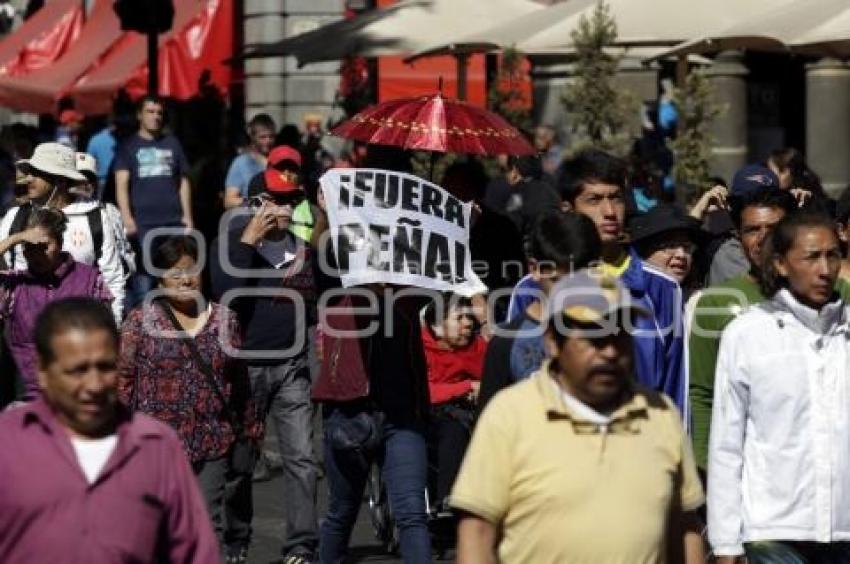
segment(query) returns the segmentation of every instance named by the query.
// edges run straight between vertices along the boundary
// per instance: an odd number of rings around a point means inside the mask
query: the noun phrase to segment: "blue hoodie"
[[[631,262],[621,276],[621,281],[629,289],[631,296],[652,314],[648,317],[635,319],[636,329],[646,332],[633,338],[635,349],[635,375],[638,382],[654,390],[665,393],[673,400],[679,409],[685,422],[689,420],[687,401],[687,386],[684,362],[683,329],[683,313],[684,305],[682,291],[675,279],[647,264],[631,251]],[[518,319],[542,290],[530,276],[526,276],[517,284],[511,297],[508,315],[508,320]]]

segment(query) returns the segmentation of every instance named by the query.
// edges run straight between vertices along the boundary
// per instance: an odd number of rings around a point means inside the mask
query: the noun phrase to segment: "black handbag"
[[[334,450],[349,451],[359,451],[365,454],[371,454],[379,447],[383,439],[383,413],[378,412],[361,411],[351,416],[344,415],[340,412],[327,422],[327,433],[330,445]]]
[[[323,423],[325,436],[330,447],[340,455],[347,457],[364,470],[368,469],[370,462],[379,449],[383,441],[385,414],[380,411],[375,411],[368,409],[354,411],[339,409],[330,417],[325,419]]]
[[[259,455],[259,449],[255,441],[244,435],[244,428],[239,418],[233,411],[211,368],[201,356],[194,339],[188,339],[187,343],[191,353],[198,367],[208,379],[210,385],[222,403],[225,415],[233,430],[235,437],[228,454],[228,460],[229,470],[233,473],[243,475],[252,475]],[[180,331],[185,331],[168,305],[159,300],[156,300],[175,330]]]

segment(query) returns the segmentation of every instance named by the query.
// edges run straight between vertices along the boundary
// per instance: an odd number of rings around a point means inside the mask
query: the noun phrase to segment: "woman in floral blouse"
[[[234,313],[221,305],[206,301],[200,291],[201,284],[197,245],[191,237],[175,236],[166,240],[155,252],[152,263],[161,273],[158,297],[132,311],[122,327],[122,348],[119,366],[119,393],[122,401],[132,409],[146,413],[168,424],[175,429],[196,472],[217,534],[222,543],[225,477],[229,469],[228,455],[237,438],[245,437],[258,441],[263,431],[249,400],[247,373],[242,362],[227,355],[240,347],[240,330]]]

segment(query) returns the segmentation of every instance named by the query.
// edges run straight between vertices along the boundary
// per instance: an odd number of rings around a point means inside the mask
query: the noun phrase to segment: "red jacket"
[[[443,347],[428,328],[423,327],[422,334],[423,343],[428,367],[428,381],[431,405],[440,404],[465,395],[471,390],[471,381],[480,381],[482,373],[487,341],[480,336],[476,336],[470,345],[462,349],[451,350]]]

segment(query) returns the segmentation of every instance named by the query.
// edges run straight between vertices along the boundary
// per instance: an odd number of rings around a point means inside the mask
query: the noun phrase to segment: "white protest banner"
[[[485,291],[486,287],[473,271],[469,245],[471,204],[464,203],[441,187],[413,175],[377,169],[331,169],[322,176],[320,181],[326,204],[332,241],[344,287],[375,283],[387,283],[453,292],[467,296]]]

